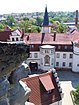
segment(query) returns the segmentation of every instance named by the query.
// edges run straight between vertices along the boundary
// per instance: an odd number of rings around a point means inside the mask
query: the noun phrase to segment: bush
[[[78,105],[79,105],[79,85],[74,92],[73,90],[72,93],[74,97],[75,103]]]

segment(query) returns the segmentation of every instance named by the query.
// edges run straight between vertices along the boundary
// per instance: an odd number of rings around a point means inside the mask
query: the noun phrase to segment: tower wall
[[[73,46],[73,62],[72,71],[77,72],[79,72],[79,43],[74,43]]]

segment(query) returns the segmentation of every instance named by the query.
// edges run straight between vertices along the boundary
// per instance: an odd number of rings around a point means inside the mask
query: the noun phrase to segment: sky
[[[45,6],[47,3],[48,12],[51,11],[72,11],[79,10],[79,0],[0,0],[0,14],[16,13],[20,13],[35,12],[44,12],[45,10]]]

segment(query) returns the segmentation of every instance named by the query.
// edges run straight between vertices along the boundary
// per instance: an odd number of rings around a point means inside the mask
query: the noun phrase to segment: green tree
[[[43,22],[43,18],[41,17],[37,17],[36,20],[36,25],[41,26]]]
[[[58,27],[57,31],[61,33],[67,32],[66,31],[67,28],[65,27],[67,26],[61,23],[60,24]]]
[[[79,105],[79,85],[74,92],[73,90],[72,93],[74,97],[76,105]]]
[[[3,31],[4,30],[4,26],[1,22],[0,24],[0,31]]]
[[[25,17],[22,19],[25,21],[29,20],[29,18]]]
[[[37,26],[36,29],[39,34],[41,31],[41,27]]]
[[[37,26],[32,25],[31,28],[31,33],[37,33],[38,31],[36,29]]]
[[[13,26],[15,25],[15,20],[13,16],[12,15],[8,15],[7,17],[6,24],[12,27]]]
[[[29,32],[30,26],[31,28],[31,23],[28,21],[21,21],[19,25],[19,26],[22,30],[23,28],[25,32]]]

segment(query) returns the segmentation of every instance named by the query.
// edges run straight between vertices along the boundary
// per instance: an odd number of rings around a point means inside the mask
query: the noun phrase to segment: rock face
[[[29,66],[21,65],[21,63],[25,60],[26,60],[29,55],[29,47],[26,45],[22,44],[18,44],[4,43],[0,42],[0,105],[18,105],[18,103],[19,100],[21,95],[23,94],[23,98],[24,97],[27,90],[23,90],[25,89],[20,85],[19,80],[25,77],[27,77],[30,72],[29,68],[27,67]],[[20,103],[19,105],[23,105],[25,103]],[[31,91],[27,92],[30,93],[30,92]],[[25,102],[24,100],[23,102]],[[22,66],[19,66],[20,65]],[[27,97],[27,94],[26,95]]]
[[[27,45],[21,44],[14,44],[0,43],[0,77],[4,75],[6,75],[10,73],[18,67],[22,62],[23,60],[24,62],[25,58],[26,60],[29,54],[29,47]]]

